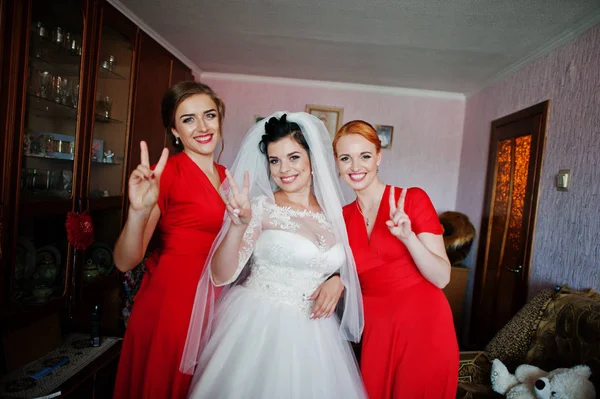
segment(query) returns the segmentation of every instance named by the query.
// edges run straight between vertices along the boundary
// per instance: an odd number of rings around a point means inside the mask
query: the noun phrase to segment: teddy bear
[[[493,390],[511,399],[596,399],[595,387],[589,379],[591,372],[589,366],[581,365],[570,368],[561,368],[548,372],[531,365],[521,365],[515,370],[515,374],[510,374],[507,368],[498,358],[492,362],[491,379]]]

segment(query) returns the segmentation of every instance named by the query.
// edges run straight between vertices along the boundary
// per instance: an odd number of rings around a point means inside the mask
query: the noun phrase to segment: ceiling
[[[136,20],[154,31],[201,71],[329,81],[466,93],[474,92],[486,85],[509,74],[528,62],[569,41],[600,21],[600,0],[289,0],[112,0],[113,4],[122,10],[131,12]]]

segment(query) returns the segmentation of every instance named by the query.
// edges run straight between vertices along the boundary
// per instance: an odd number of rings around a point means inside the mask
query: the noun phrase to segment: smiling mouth
[[[294,182],[298,176],[299,175],[296,175],[292,176],[280,177],[281,181],[285,184],[289,184]]]
[[[206,144],[211,142],[213,138],[213,134],[202,134],[204,135],[195,136],[194,139],[197,142],[201,144]]]
[[[363,172],[359,173],[350,173],[349,176],[351,180],[355,182],[359,182],[363,180],[366,176],[367,174],[366,172]]]

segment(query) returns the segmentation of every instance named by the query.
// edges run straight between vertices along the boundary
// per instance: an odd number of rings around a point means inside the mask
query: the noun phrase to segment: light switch
[[[556,186],[557,190],[562,191],[567,191],[568,189],[569,180],[570,176],[570,170],[568,169],[560,169],[556,177]]]

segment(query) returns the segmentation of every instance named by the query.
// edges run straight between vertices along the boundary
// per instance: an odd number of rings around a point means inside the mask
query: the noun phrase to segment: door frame
[[[517,298],[517,308],[522,307],[527,300],[531,257],[533,246],[533,239],[535,232],[535,221],[537,214],[537,206],[539,199],[539,185],[543,164],[543,157],[549,105],[548,100],[492,121],[488,156],[483,213],[481,222],[475,271],[469,340],[477,344],[488,344],[480,341],[478,316],[480,312],[484,293],[484,285],[487,275],[487,255],[490,242],[490,223],[492,202],[496,184],[496,173],[497,145],[500,134],[497,129],[508,124],[537,115],[541,115],[540,127],[537,133],[537,142],[533,139],[530,155],[530,164],[534,161],[533,173],[528,173],[528,184],[531,196],[530,197],[529,210],[525,210],[523,218],[527,226],[526,230],[525,245],[522,269],[520,273],[521,279],[521,286]]]

